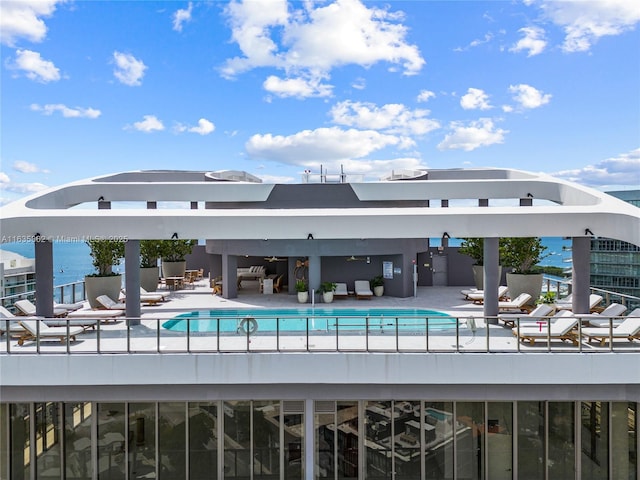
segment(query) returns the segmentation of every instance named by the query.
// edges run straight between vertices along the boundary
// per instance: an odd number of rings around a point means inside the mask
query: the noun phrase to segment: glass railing
[[[603,324],[597,328],[588,324],[595,317],[577,316],[560,328],[560,318],[543,317],[531,318],[524,314],[520,319],[510,319],[510,326],[497,317],[448,317],[449,324],[444,325],[441,318],[410,317],[342,318],[322,316],[295,318],[288,317],[186,318],[179,321],[158,319],[120,318],[109,323],[88,319],[68,318],[22,321],[18,318],[0,320],[0,354],[36,353],[49,354],[213,353],[310,352],[458,353],[514,353],[578,352],[582,353],[615,352],[640,353],[640,319],[636,322],[635,333],[616,326],[627,317],[597,317]]]
[[[65,303],[67,304],[81,302],[86,300],[85,282],[83,281],[76,282],[55,286],[54,285],[53,300],[56,303]],[[26,299],[31,301],[35,301],[35,290],[31,290],[11,295],[0,297],[0,305],[6,308],[12,313],[16,313],[14,305],[16,301]]]

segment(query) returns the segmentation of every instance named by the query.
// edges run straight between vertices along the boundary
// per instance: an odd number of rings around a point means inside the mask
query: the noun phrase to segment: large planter
[[[297,292],[297,298],[299,303],[307,303],[308,301],[308,299],[309,293],[305,291],[306,292]]]
[[[531,296],[531,300],[526,304],[530,305],[534,305],[541,295],[543,279],[543,274],[519,274],[507,273],[507,285],[510,298],[515,298],[522,293],[527,293]]]
[[[373,292],[375,296],[380,297],[384,294],[384,286],[376,286],[374,287],[373,288]]]
[[[332,303],[334,298],[334,292],[332,291],[328,291],[330,292],[323,292],[322,297],[323,295],[323,302],[326,303]]]
[[[97,296],[105,295],[109,296],[113,301],[118,301],[122,286],[122,275],[114,275],[105,277],[85,276],[85,287],[86,297],[92,309],[100,307],[96,300]]]
[[[480,265],[472,265],[475,285],[478,290],[484,290],[484,266]],[[500,282],[502,271],[502,266],[498,266],[498,277]]]
[[[170,262],[166,261],[162,261],[162,271],[163,277],[184,277],[186,268],[186,261]]]
[[[140,271],[140,286],[148,292],[156,292],[159,281],[159,271],[158,267],[148,267],[142,268],[141,266]]]

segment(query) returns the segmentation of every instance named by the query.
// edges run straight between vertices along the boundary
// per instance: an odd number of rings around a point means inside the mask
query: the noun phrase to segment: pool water
[[[457,319],[445,313],[433,310],[419,309],[345,309],[305,308],[303,309],[223,309],[204,311],[197,311],[181,314],[163,323],[165,329],[182,332],[200,332],[245,333],[249,327],[254,334],[254,328],[259,332],[291,332],[322,331],[326,332],[345,331],[364,331],[368,325],[370,332],[391,332],[396,330],[403,331],[433,331],[455,329]]]

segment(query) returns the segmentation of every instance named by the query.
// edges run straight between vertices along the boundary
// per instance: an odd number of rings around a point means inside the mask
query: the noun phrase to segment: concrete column
[[[314,439],[315,435],[314,424],[314,399],[305,398],[304,435],[304,440],[305,462],[304,464],[305,480],[315,480],[315,463],[314,459],[315,453]]]
[[[590,237],[572,237],[572,310],[574,313],[581,314],[589,313],[590,277],[590,247],[591,241]]]
[[[54,312],[53,305],[53,255],[52,242],[48,240],[40,241],[42,237],[37,237],[35,244],[35,270],[36,306],[36,315],[51,318]]]
[[[128,240],[125,244],[125,280],[126,302],[126,316],[132,319],[139,319],[137,320],[130,320],[130,325],[136,325],[140,324],[139,318],[141,314],[140,289],[140,240]]]
[[[235,255],[231,255],[224,253],[226,254],[222,254],[222,272],[223,292],[222,296],[225,298],[237,298],[238,294],[237,281],[237,258]]]
[[[320,286],[322,273],[321,270],[321,265],[320,256],[308,256],[309,263],[308,274],[308,287],[310,294],[312,289],[314,290],[317,295]]]
[[[493,237],[491,238],[484,238],[484,266],[483,270],[484,308],[484,315],[488,317],[497,316],[498,312],[498,290],[500,278],[499,277],[499,238]],[[497,319],[490,322],[497,323]]]

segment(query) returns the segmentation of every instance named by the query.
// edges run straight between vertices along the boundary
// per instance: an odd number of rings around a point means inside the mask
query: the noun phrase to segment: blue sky
[[[563,1],[410,1],[362,2],[354,0],[284,2],[279,0],[232,2],[2,0],[0,4],[1,96],[0,204],[45,188],[113,172],[144,169],[245,170],[269,182],[298,182],[304,170],[359,174],[372,181],[394,170],[425,168],[503,167],[545,172],[606,191],[640,187],[640,2],[633,0]]]

